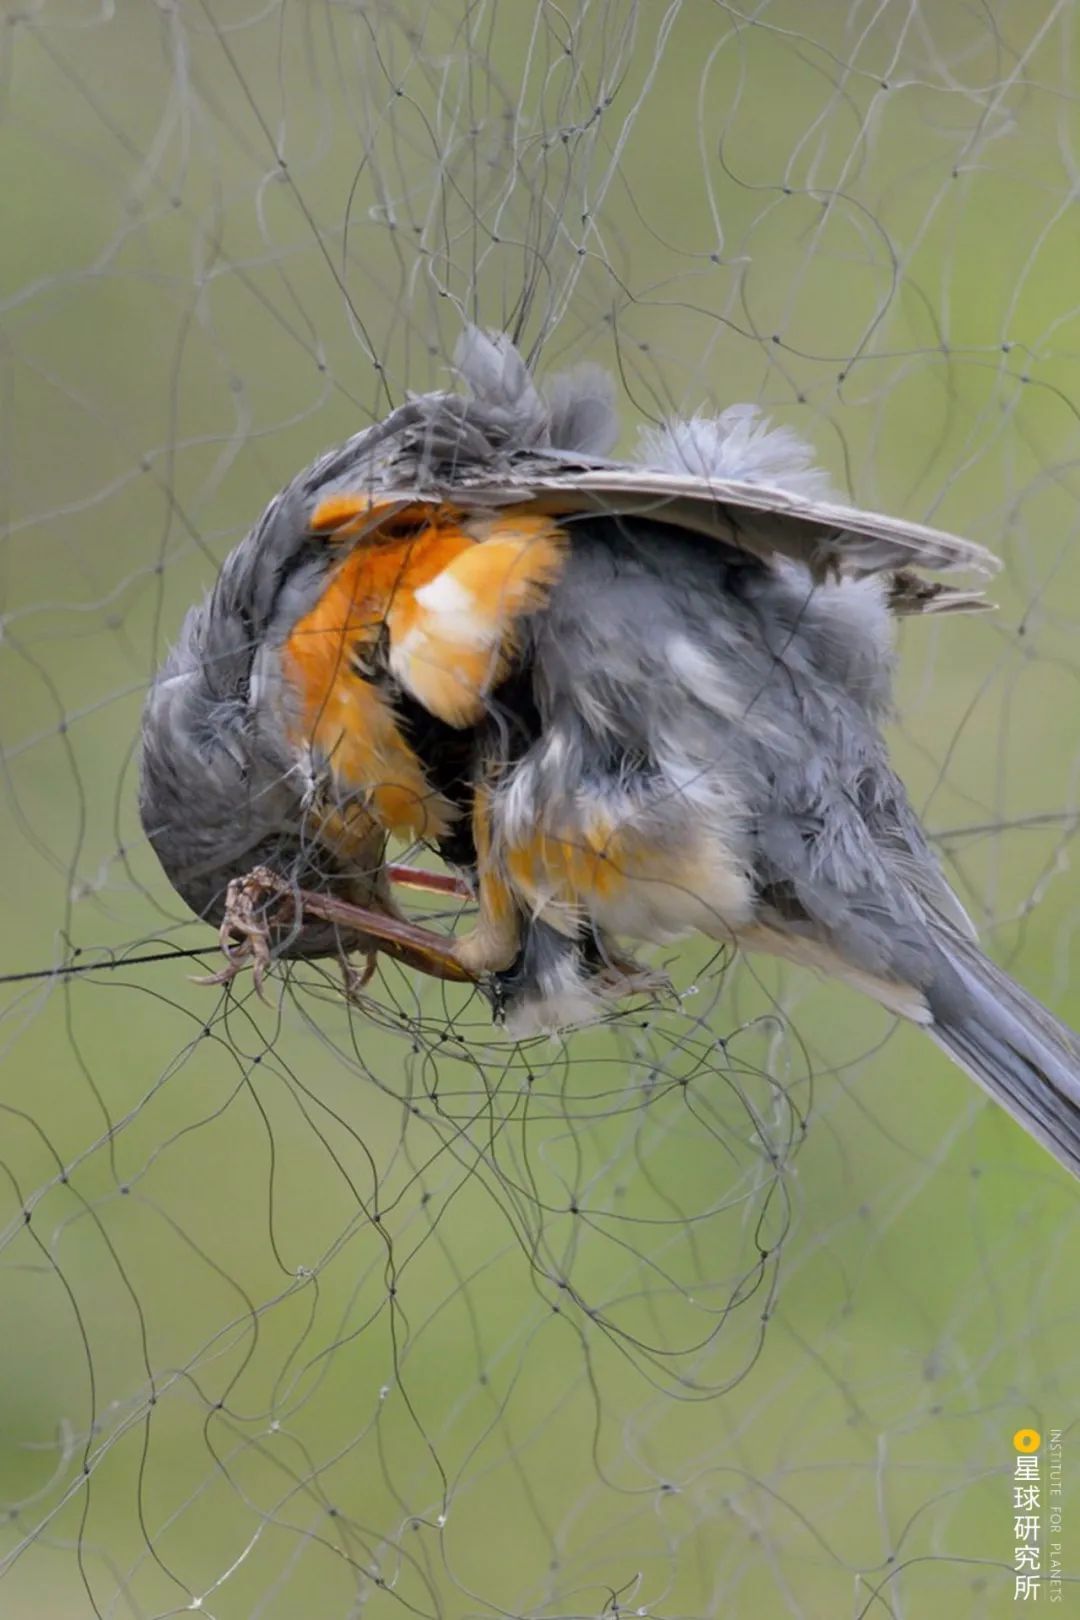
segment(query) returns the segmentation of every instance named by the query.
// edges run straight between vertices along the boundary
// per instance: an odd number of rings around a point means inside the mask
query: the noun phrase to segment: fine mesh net
[[[910,623],[903,632],[894,759],[994,957],[1075,1026],[1080,895],[1070,861],[1078,813],[1080,50],[1077,2],[686,3],[369,0],[326,6],[213,0],[91,6],[47,0],[8,11],[2,48],[3,170],[3,841],[0,1440],[4,1613],[19,1617],[570,1616],[1003,1616],[1014,1612],[1013,1431],[1070,1432],[1079,1372],[1076,1201],[1069,1179],[920,1035],[842,989],[698,943],[654,954],[674,986],[568,1038],[512,1042],[480,997],[383,963],[360,1000],[346,1002],[332,962],[277,970],[265,1006],[243,978],[228,993],[189,982],[219,965],[212,936],[173,896],[141,834],[135,807],[137,721],[148,681],[186,610],[277,488],[314,455],[422,388],[445,383],[463,318],[510,331],[540,372],[590,357],[616,374],[625,435],[668,414],[753,400],[807,437],[850,500],[970,535],[1003,556],[997,615]]]

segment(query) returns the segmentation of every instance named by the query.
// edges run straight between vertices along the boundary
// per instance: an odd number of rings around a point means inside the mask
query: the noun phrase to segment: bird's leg
[[[431,930],[376,910],[323,894],[300,891],[298,898],[304,914],[369,937],[376,949],[408,966],[434,977],[459,982],[474,982],[476,975],[459,962],[452,941]]]
[[[518,957],[521,944],[521,917],[508,886],[493,873],[481,873],[478,884],[479,915],[475,928],[452,943],[451,948],[456,960],[469,977],[474,979],[508,969]]]
[[[356,968],[344,954],[339,961],[342,974],[344,995],[348,1001],[362,1001],[361,993],[369,983],[377,968],[378,954],[373,948],[364,954],[362,966]]]
[[[620,999],[633,995],[654,995],[671,992],[674,988],[670,976],[661,970],[652,970],[631,957],[622,957],[610,952],[605,964],[597,973],[596,986],[601,994]]]
[[[491,791],[486,785],[479,785],[475,791],[472,822],[477,861],[477,894],[479,915],[474,929],[456,941],[452,947],[456,960],[473,979],[508,970],[520,953],[522,932],[521,914],[509,886],[492,858]]]
[[[465,880],[455,875],[447,873],[435,873],[405,865],[388,864],[385,871],[390,882],[428,892],[466,899],[472,899],[472,892]]]
[[[268,926],[263,912],[265,900],[272,894],[281,892],[276,886],[265,881],[276,876],[261,866],[244,877],[232,879],[227,886],[224,912],[219,931],[220,947],[227,964],[215,974],[197,978],[195,982],[206,985],[227,984],[247,967],[251,967],[256,991],[262,998],[262,984],[271,960]]]
[[[198,982],[225,985],[250,964],[258,993],[271,961],[270,928],[266,902],[278,899],[285,914],[277,921],[286,922],[289,906],[296,921],[315,918],[364,937],[373,953],[380,951],[410,967],[437,978],[459,982],[474,982],[478,974],[459,959],[454,942],[435,932],[369,907],[363,906],[329,895],[300,889],[267,867],[259,867],[229,884],[219,938],[228,964],[217,973]],[[439,892],[450,892],[440,881]],[[426,881],[432,874],[420,874]]]
[[[483,870],[479,876],[476,894],[463,878],[449,873],[435,873],[407,866],[389,864],[385,870],[391,882],[422,891],[478,901],[479,916],[476,926],[468,933],[448,945],[456,961],[474,978],[504,970],[514,961],[520,947],[520,927],[517,908],[505,883],[490,869]]]
[[[385,873],[390,883],[428,893],[439,894],[467,900],[473,898],[471,889],[463,878],[449,873],[438,873],[397,863],[387,863]],[[360,994],[370,982],[376,970],[378,959],[378,950],[370,949],[364,953],[362,965],[356,968],[343,956],[341,960],[345,994],[348,1000],[361,999]]]

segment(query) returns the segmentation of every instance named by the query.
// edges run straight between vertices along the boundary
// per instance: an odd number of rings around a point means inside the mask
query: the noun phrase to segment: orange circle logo
[[[1039,1432],[1028,1428],[1022,1428],[1015,1432],[1013,1438],[1014,1447],[1017,1452],[1028,1454],[1037,1452],[1041,1443],[1041,1436]]]

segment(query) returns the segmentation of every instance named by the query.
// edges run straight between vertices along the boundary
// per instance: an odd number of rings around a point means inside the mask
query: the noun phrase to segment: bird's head
[[[339,562],[339,550],[310,526],[322,482],[311,469],[276,496],[256,526],[229,555],[211,592],[187,614],[174,646],[152,682],[143,710],[139,809],[143,827],[173,887],[199,917],[214,923],[221,921],[229,883],[262,864],[301,889],[330,893],[362,904],[385,891],[384,864],[385,834],[369,819],[354,815],[347,864],[336,855],[331,841],[319,838],[319,816],[313,813],[314,784],[304,750],[296,746],[294,698],[281,674],[281,650],[296,623],[318,602]],[[311,925],[280,940],[286,955],[319,955],[353,943],[325,925]]]

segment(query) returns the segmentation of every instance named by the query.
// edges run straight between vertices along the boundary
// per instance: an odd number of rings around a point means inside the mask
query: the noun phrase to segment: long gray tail
[[[1080,1176],[1080,1039],[984,955],[974,942],[945,930],[937,932],[937,943],[949,967],[928,995],[935,1022],[928,1029],[938,1044],[1076,1176]]]

